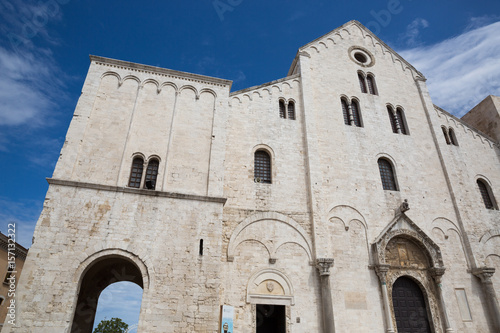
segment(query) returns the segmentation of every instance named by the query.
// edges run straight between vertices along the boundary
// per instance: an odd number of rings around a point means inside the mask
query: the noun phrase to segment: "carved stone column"
[[[393,323],[390,306],[388,294],[387,283],[387,274],[390,265],[386,264],[380,264],[375,267],[375,270],[379,278],[381,285],[383,300],[385,316],[386,320],[387,330],[388,333],[395,333]]]
[[[453,332],[453,329],[451,327],[448,316],[445,302],[442,291],[442,277],[445,271],[445,268],[435,268],[435,267],[430,269],[430,272],[436,284],[439,302],[440,302],[440,306],[442,311],[444,324],[445,328],[445,332]]]
[[[473,270],[473,274],[481,279],[486,300],[487,300],[489,310],[494,329],[494,332],[500,332],[500,310],[497,297],[494,288],[491,278],[495,272],[495,268],[487,267],[484,267]]]
[[[353,115],[351,102],[349,102],[348,105],[348,111],[349,123],[351,126],[354,125],[354,117]]]
[[[316,267],[318,268],[320,276],[321,299],[322,303],[322,311],[323,333],[335,333],[334,318],[332,300],[329,277],[330,275],[330,269],[333,265],[334,259],[330,258],[319,258],[316,262]]]

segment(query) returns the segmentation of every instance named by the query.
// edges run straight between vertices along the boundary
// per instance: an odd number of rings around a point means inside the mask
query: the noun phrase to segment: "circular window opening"
[[[354,58],[361,63],[365,64],[368,60],[366,56],[360,52],[356,52],[354,55]]]

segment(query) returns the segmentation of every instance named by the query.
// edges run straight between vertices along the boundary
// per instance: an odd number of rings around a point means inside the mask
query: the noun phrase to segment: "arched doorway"
[[[392,299],[397,328],[398,333],[431,333],[428,317],[426,303],[423,293],[419,286],[409,277],[404,276],[397,279],[393,285],[392,290]]]
[[[81,279],[79,292],[71,329],[71,333],[91,333],[96,313],[99,296],[104,289],[115,282],[125,281],[132,282],[144,289],[141,271],[134,262],[127,258],[115,255],[109,255],[98,259],[89,266],[83,274]]]

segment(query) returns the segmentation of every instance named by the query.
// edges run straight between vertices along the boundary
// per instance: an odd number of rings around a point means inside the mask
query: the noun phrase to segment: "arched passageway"
[[[71,333],[91,333],[96,313],[99,296],[104,289],[115,282],[126,281],[135,283],[143,289],[143,281],[141,271],[133,262],[126,258],[119,256],[110,255],[96,260],[84,273],[80,283],[80,289],[78,295],[78,299],[71,328]]]

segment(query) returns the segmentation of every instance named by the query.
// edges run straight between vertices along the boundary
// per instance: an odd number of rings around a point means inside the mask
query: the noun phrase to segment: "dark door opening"
[[[282,305],[257,304],[256,309],[257,314],[256,317],[256,321],[257,333],[286,333],[286,314],[285,307],[286,306]]]
[[[397,326],[398,333],[431,333],[424,296],[420,288],[412,279],[405,277],[400,277],[393,285],[392,297]]]

